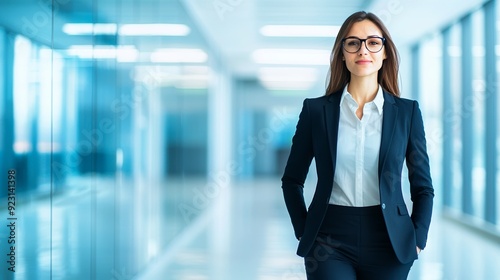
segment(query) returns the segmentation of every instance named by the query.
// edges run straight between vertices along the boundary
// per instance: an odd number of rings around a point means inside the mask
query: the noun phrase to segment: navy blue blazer
[[[378,169],[381,208],[392,245],[400,263],[409,263],[417,258],[416,247],[425,249],[432,212],[434,192],[432,184],[422,116],[417,102],[397,97],[384,91],[383,120]],[[299,256],[305,257],[312,248],[326,212],[332,190],[336,161],[337,147],[338,130],[340,106],[342,91],[326,96],[305,100],[303,106],[292,142],[292,146],[282,179],[282,186],[285,202],[296,236],[300,240],[297,252]],[[318,179],[315,192],[310,205],[306,208],[303,192],[304,183],[313,157],[315,160]],[[404,201],[401,188],[403,163],[406,159],[413,208],[410,216]]]

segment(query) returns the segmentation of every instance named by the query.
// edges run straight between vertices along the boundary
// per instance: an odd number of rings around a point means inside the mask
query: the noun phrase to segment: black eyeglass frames
[[[367,50],[373,53],[377,53],[377,52],[381,51],[385,43],[385,38],[377,36],[371,36],[365,39],[361,39],[357,37],[349,37],[342,39],[342,45],[345,51],[349,53],[357,53],[361,48],[362,43],[364,42]]]

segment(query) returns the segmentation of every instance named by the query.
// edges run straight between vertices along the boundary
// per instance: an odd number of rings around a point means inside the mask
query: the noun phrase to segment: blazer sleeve
[[[426,142],[422,116],[419,106],[417,101],[413,101],[413,111],[411,119],[411,124],[409,137],[406,154],[406,162],[408,170],[409,181],[410,185],[411,199],[413,203],[413,208],[411,217],[414,225],[416,237],[416,243],[419,248],[425,249],[432,213],[434,192],[430,172],[429,158],[426,149]]]
[[[304,183],[313,157],[313,150],[310,115],[308,103],[308,99],[304,100],[302,110],[299,116],[299,120],[297,125],[295,134],[292,140],[292,146],[282,179],[282,187],[285,203],[291,219],[291,220],[297,240],[303,235],[307,213],[303,192]]]

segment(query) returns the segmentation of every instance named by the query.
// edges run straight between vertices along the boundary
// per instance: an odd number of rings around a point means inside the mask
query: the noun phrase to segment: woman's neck
[[[375,97],[379,88],[376,75],[374,78],[370,77],[360,77],[352,76],[348,86],[348,91],[352,96],[355,101],[360,105],[372,101]]]

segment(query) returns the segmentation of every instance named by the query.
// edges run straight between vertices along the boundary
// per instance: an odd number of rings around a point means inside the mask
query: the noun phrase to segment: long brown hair
[[[386,39],[384,47],[385,47],[386,57],[381,68],[378,72],[378,83],[381,84],[382,88],[394,95],[399,97],[400,93],[398,80],[399,60],[399,56],[395,45],[387,29],[381,20],[376,15],[362,11],[353,14],[347,18],[341,27],[336,38],[332,51],[330,59],[329,79],[325,95],[329,95],[344,89],[350,80],[350,73],[345,63],[342,59],[342,39],[346,37],[353,24],[365,20],[369,20],[375,24],[382,32],[382,36]]]

